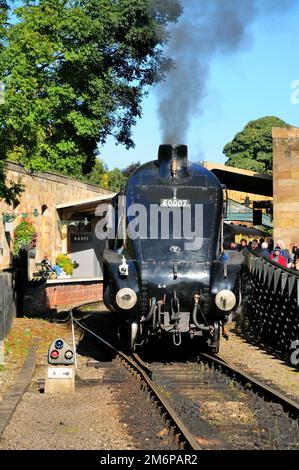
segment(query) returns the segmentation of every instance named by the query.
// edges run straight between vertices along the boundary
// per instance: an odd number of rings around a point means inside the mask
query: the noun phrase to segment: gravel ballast
[[[221,340],[221,348],[219,353],[220,357],[229,363],[236,366],[275,388],[285,395],[293,399],[299,403],[299,371],[293,367],[288,365],[280,359],[272,355],[268,352],[260,348],[256,345],[251,344],[247,339],[236,332],[234,322],[229,325],[229,341]]]

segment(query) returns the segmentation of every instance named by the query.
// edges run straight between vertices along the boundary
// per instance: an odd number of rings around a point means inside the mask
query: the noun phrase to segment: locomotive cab
[[[236,253],[233,259],[223,252],[223,188],[217,178],[207,169],[199,165],[188,162],[186,145],[160,145],[158,159],[139,167],[130,178],[125,192],[118,197],[115,225],[118,229],[114,250],[109,249],[104,251],[104,302],[109,309],[119,313],[120,317],[127,324],[129,346],[133,350],[136,343],[143,343],[153,336],[172,335],[174,345],[182,344],[184,336],[192,337],[201,336],[214,352],[219,350],[220,327],[224,325],[228,314],[236,307],[239,287],[239,272],[243,256]]]

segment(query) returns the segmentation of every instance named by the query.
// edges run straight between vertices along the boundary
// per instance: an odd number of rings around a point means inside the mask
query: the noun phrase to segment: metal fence
[[[10,331],[15,313],[14,288],[14,282],[12,273],[8,272],[0,273],[0,341],[3,341],[7,335]]]
[[[291,270],[283,268],[276,263],[268,261],[263,258],[250,254],[246,256],[245,268],[243,274],[243,295],[245,295],[245,302],[244,315],[247,325],[255,334],[255,338],[270,346],[275,352],[284,357],[290,357],[291,353],[292,345],[295,341],[299,339],[299,274]]]

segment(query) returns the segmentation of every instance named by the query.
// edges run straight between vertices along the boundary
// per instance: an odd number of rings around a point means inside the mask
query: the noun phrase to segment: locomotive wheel
[[[215,320],[214,322],[213,337],[211,347],[212,352],[214,353],[218,353],[220,348],[220,330],[219,321]]]

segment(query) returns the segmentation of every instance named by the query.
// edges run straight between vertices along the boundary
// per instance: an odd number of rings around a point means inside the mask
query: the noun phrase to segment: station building
[[[100,206],[109,203],[116,194],[112,191],[82,182],[53,172],[29,173],[20,165],[14,162],[6,162],[7,181],[20,181],[24,189],[18,204],[10,206],[0,199],[0,270],[10,268],[12,258],[14,229],[24,216],[33,223],[37,233],[36,246],[30,253],[28,270],[31,283],[38,264],[46,253],[54,265],[58,253],[68,254],[76,263],[76,267],[71,278],[50,280],[40,285],[29,285],[26,291],[25,309],[38,312],[54,309],[58,310],[88,301],[97,301],[102,299],[102,272],[101,259],[105,243],[95,235],[95,228],[99,219],[96,214]],[[274,185],[274,239],[283,238],[288,245],[299,242],[299,128],[278,128],[273,130],[273,182],[271,176],[258,174],[250,171],[218,164],[204,162],[204,166],[211,170],[228,189],[228,197],[237,203],[244,204],[247,198],[251,201],[272,199]]]
[[[89,300],[102,300],[102,279],[101,258],[104,247],[104,243],[95,236],[95,228],[98,218],[95,214],[100,205],[109,202],[115,194],[114,192],[67,177],[53,172],[29,173],[19,164],[12,162],[6,162],[6,173],[7,181],[18,181],[22,184],[24,189],[19,198],[19,204],[10,206],[0,199],[0,270],[11,267],[14,238],[14,229],[24,217],[31,222],[35,228],[36,234],[36,246],[29,251],[29,263],[28,270],[30,283],[25,295],[25,308],[37,311],[68,307]],[[76,267],[71,278],[50,280],[40,285],[34,284],[34,276],[42,259],[46,254],[54,265],[56,257],[60,253],[68,255],[75,263]]]

